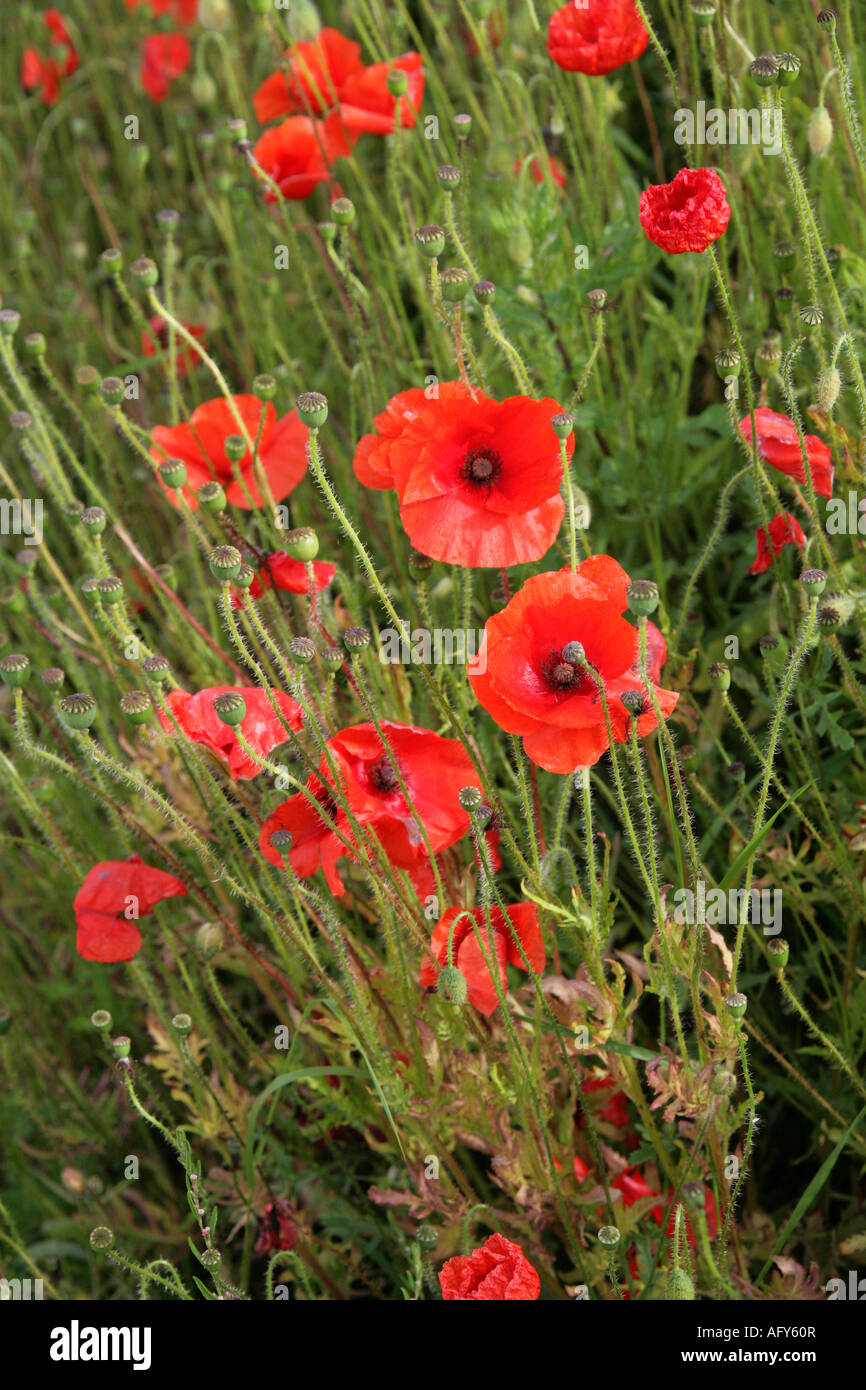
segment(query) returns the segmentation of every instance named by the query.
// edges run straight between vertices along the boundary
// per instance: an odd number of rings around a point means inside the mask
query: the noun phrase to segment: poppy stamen
[[[466,456],[461,469],[461,475],[464,481],[477,488],[491,488],[501,475],[504,465],[503,457],[495,450],[483,448],[472,449]]]
[[[592,681],[581,666],[566,659],[562,650],[558,649],[548,654],[541,663],[541,675],[550,688],[561,694],[573,694],[582,692],[592,685]]]
[[[369,773],[371,783],[375,789],[383,793],[391,793],[399,788],[399,779],[393,766],[387,757],[383,757],[371,765]]]

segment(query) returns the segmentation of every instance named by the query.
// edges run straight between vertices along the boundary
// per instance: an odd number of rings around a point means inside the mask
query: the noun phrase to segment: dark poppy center
[[[369,774],[371,783],[375,789],[383,793],[390,793],[398,789],[399,783],[397,775],[388,757],[383,757],[371,765]]]
[[[491,488],[500,476],[504,465],[503,457],[495,450],[484,448],[472,449],[466,456],[461,469],[461,477],[471,485],[478,488]]]
[[[541,663],[541,675],[549,687],[558,693],[567,694],[579,693],[592,688],[592,682],[584,668],[566,660],[561,650],[555,650],[548,654]]]
[[[325,825],[329,827],[336,820],[337,814],[337,804],[333,797],[328,793],[324,791],[317,794],[317,799],[322,809],[320,817]]]

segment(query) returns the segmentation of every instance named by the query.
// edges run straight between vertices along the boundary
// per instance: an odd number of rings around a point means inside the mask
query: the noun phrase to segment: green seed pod
[[[152,684],[160,685],[167,679],[170,668],[170,663],[164,656],[155,655],[145,659],[142,663],[142,670]]]
[[[226,456],[231,463],[240,462],[248,451],[248,446],[246,441],[241,435],[233,434],[225,437],[223,445]]]
[[[143,256],[130,265],[130,275],[134,283],[139,287],[145,289],[150,289],[155,287],[159,279],[159,274],[156,262]]]
[[[430,1250],[436,1247],[438,1239],[438,1231],[433,1225],[425,1224],[417,1228],[415,1237],[418,1244],[423,1250]]]
[[[112,1024],[112,1015],[106,1010],[97,1010],[91,1016],[90,1021],[93,1026],[100,1031],[104,1031],[110,1028]]]
[[[469,138],[472,126],[472,116],[466,113],[457,113],[452,120],[452,124],[455,134],[456,139],[461,142]]]
[[[694,1284],[688,1274],[683,1269],[674,1269],[669,1274],[666,1282],[665,1295],[667,1301],[695,1300]]]
[[[447,302],[458,303],[464,299],[469,289],[469,278],[468,273],[463,267],[450,267],[443,271],[440,280],[442,296]]]
[[[340,670],[343,664],[344,658],[342,653],[339,648],[333,647],[326,647],[320,654],[321,661],[326,671],[330,673],[334,673]]]
[[[14,337],[18,330],[20,324],[21,316],[19,312],[13,309],[0,309],[0,334],[10,339]]]
[[[200,487],[196,495],[198,503],[202,510],[210,514],[216,514],[224,511],[227,505],[226,494],[221,484],[215,480],[209,480]]]
[[[237,692],[230,691],[216,696],[213,701],[213,707],[214,711],[221,722],[231,727],[238,727],[246,716],[246,704],[244,698]]]
[[[804,306],[800,311],[799,317],[806,326],[812,328],[820,326],[823,322],[825,317],[824,311],[818,306]]]
[[[417,577],[422,577],[427,575],[432,568],[434,563],[431,557],[427,556],[417,550],[411,550],[408,561],[409,570]]]
[[[446,243],[446,232],[441,226],[431,224],[420,227],[415,234],[416,243],[422,255],[429,259],[439,258],[444,252]]]
[[[697,27],[708,28],[714,23],[717,11],[714,0],[691,0],[691,13]]]
[[[801,59],[795,54],[787,52],[776,55],[777,67],[777,80],[779,86],[787,86],[795,83],[801,68]]]
[[[551,420],[552,428],[559,439],[564,440],[568,439],[573,432],[574,426],[574,421],[571,415],[563,411],[553,416]]]
[[[169,458],[159,465],[158,472],[161,480],[169,489],[180,489],[185,485],[187,477],[187,470],[185,462],[178,458]]]
[[[437,982],[437,992],[445,1001],[458,1007],[464,1005],[468,996],[468,986],[465,978],[460,970],[456,966],[446,965],[441,969]]]
[[[91,365],[83,365],[75,369],[75,380],[78,387],[86,394],[95,394],[99,389],[100,377],[96,368]]]
[[[118,248],[107,248],[100,255],[99,259],[101,264],[111,275],[116,276],[120,274],[123,268],[123,256],[122,251]]]
[[[355,207],[353,202],[349,198],[341,197],[331,202],[331,215],[335,223],[339,226],[349,226],[355,220]]]
[[[26,356],[32,359],[39,359],[45,356],[47,349],[47,341],[42,333],[35,332],[26,335],[23,345],[23,350]]]
[[[241,566],[233,582],[235,585],[243,590],[249,589],[256,578],[255,570],[249,565],[245,564]]]
[[[779,971],[784,970],[788,964],[789,956],[789,943],[781,937],[773,938],[768,944],[767,951],[772,967]]]
[[[684,1184],[682,1188],[682,1197],[685,1204],[692,1210],[701,1211],[705,1210],[705,1200],[706,1192],[703,1182],[694,1180]]]
[[[612,1250],[616,1248],[620,1242],[621,1238],[621,1234],[618,1228],[612,1225],[606,1225],[599,1230],[597,1237],[600,1244],[607,1250]]]
[[[284,541],[286,553],[294,560],[308,563],[315,559],[319,550],[319,542],[316,532],[310,527],[300,527],[287,532]]]
[[[653,581],[645,580],[635,580],[629,584],[626,595],[629,611],[637,617],[648,617],[656,610],[659,600],[659,592],[658,587]]]
[[[172,1026],[177,1032],[183,1036],[187,1035],[191,1031],[192,1025],[192,1021],[190,1015],[186,1013],[178,1013],[171,1020]]]
[[[494,302],[496,293],[496,286],[492,281],[487,280],[477,282],[473,287],[473,293],[477,301],[483,305],[490,305]]]
[[[393,68],[388,73],[386,79],[386,86],[389,93],[395,97],[400,97],[406,94],[408,90],[408,76],[406,72],[398,68]]]
[[[343,640],[346,647],[350,652],[358,652],[369,646],[371,639],[371,633],[366,629],[360,626],[356,626],[346,630],[343,635]]]
[[[293,835],[287,830],[281,829],[274,832],[269,839],[270,846],[278,853],[284,857],[290,852],[293,841]]]
[[[470,811],[476,808],[480,805],[482,797],[480,789],[474,786],[469,785],[460,789],[458,796],[459,804],[465,810]]]
[[[49,689],[56,689],[65,682],[66,677],[64,671],[58,667],[50,667],[42,671],[40,677],[41,682]]]
[[[107,576],[98,580],[97,589],[100,598],[103,603],[110,605],[122,602],[124,597],[124,588],[122,580],[117,576]]]
[[[749,73],[757,85],[764,88],[777,85],[778,75],[778,65],[775,56],[768,54],[763,54],[753,60],[749,67]]]
[[[713,688],[725,692],[730,689],[731,681],[731,673],[730,668],[726,662],[722,661],[717,661],[709,665],[707,673]]]
[[[304,392],[297,399],[297,413],[302,423],[309,429],[320,429],[325,423],[328,416],[328,400],[321,392]]]
[[[757,374],[764,379],[768,379],[777,373],[782,356],[781,345],[774,339],[766,338],[756,351],[754,364]]]
[[[725,348],[715,355],[714,361],[718,376],[724,381],[730,376],[739,377],[742,367],[740,355],[735,349]]]
[[[82,731],[87,729],[94,723],[97,713],[97,705],[93,697],[85,693],[74,693],[61,698],[58,703],[58,708],[65,723],[73,730]]]
[[[621,702],[628,713],[635,717],[639,717],[645,710],[647,703],[645,693],[641,690],[634,689],[624,691],[620,697]]]
[[[134,725],[142,724],[150,718],[153,708],[152,699],[145,691],[133,690],[124,693],[120,701],[120,708],[125,717]]]
[[[275,397],[278,387],[276,379],[273,375],[267,373],[263,373],[256,376],[253,381],[252,386],[253,393],[260,401],[271,401]]]
[[[114,1235],[110,1228],[104,1226],[100,1226],[93,1229],[90,1234],[89,1241],[92,1249],[103,1250],[110,1248],[114,1241]],[[121,1040],[117,1039],[115,1043]],[[130,1041],[126,1039],[127,1043]]]
[[[99,578],[95,576],[89,576],[84,579],[80,585],[81,592],[87,602],[94,607],[98,606],[100,602],[99,583]]]
[[[107,516],[103,508],[99,506],[86,507],[80,514],[79,521],[91,534],[98,535],[105,531],[107,523]]]
[[[725,1006],[730,1016],[735,1019],[739,1020],[745,1015],[748,1003],[747,996],[742,993],[738,992],[730,995],[725,999]]]
[[[229,582],[235,578],[243,563],[241,554],[233,545],[216,546],[210,553],[208,559],[209,567],[214,577],[223,582]]]
[[[316,645],[311,639],[304,637],[294,637],[289,644],[289,654],[294,663],[301,666],[309,665],[314,659],[316,655]]]
[[[455,189],[459,186],[461,179],[461,171],[459,167],[448,164],[443,164],[438,167],[437,172],[437,178],[440,186],[450,191]]]
[[[26,655],[18,653],[12,653],[0,658],[0,678],[7,685],[14,688],[24,687],[30,677],[31,669],[30,659]]]
[[[812,598],[820,596],[826,588],[827,576],[823,570],[815,568],[801,572],[800,581],[808,597]]]

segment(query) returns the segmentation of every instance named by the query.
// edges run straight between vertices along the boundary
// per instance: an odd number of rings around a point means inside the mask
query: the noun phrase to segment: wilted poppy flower
[[[795,423],[789,418],[762,406],[754,411],[757,440],[757,454],[760,459],[800,483],[806,482],[802,453]],[[817,495],[829,498],[832,492],[833,472],[831,449],[815,435],[804,435],[804,441],[814,488]],[[746,415],[739,423],[740,432],[747,443],[752,444],[751,415]]]
[[[566,182],[566,173],[561,161],[549,154],[545,160],[552,180],[560,188],[564,187]],[[534,157],[531,162],[530,168],[534,182],[540,184],[546,182],[547,176],[543,164],[538,158]],[[523,167],[523,161],[519,156],[515,161],[513,173],[519,176]]]
[[[783,512],[775,516],[766,529],[762,526],[757,529],[757,556],[755,561],[750,567],[748,572],[753,575],[761,574],[769,568],[774,557],[778,556],[786,545],[793,545],[802,549],[806,543],[806,538],[798,521],[791,513]]]
[[[393,443],[399,439],[404,429],[421,415],[435,397],[428,395],[428,388],[410,388],[393,396],[384,410],[373,421],[375,432],[363,435],[356,448],[353,465],[357,477],[364,485],[377,490],[387,490],[395,487],[394,470],[391,456]],[[461,382],[436,383],[435,389],[440,403],[445,409],[459,402],[471,401],[473,396]]]
[[[649,34],[632,0],[583,0],[578,4],[571,0],[552,15],[548,26],[547,51],[551,58],[563,69],[591,75],[603,75],[638,58],[647,48]]]
[[[439,1280],[444,1301],[480,1301],[534,1301],[540,1297],[540,1277],[519,1246],[497,1233],[492,1235],[469,1256],[456,1256],[446,1261],[439,1273]]]
[[[393,866],[411,871],[425,862],[428,854],[417,823],[404,798],[392,766],[373,724],[362,723],[343,730],[326,741],[342,792],[360,826],[371,826]],[[415,811],[424,826],[434,855],[448,848],[469,831],[469,815],[458,802],[460,788],[479,785],[478,778],[461,744],[430,731],[385,720],[380,723],[396,759]],[[346,814],[336,801],[327,759],[322,758],[317,776],[310,776],[306,785],[327,814],[326,821],[302,792],[291,797],[269,816],[262,827],[258,844],[269,861],[281,866],[282,857],[269,841],[276,830],[289,830],[293,838],[288,862],[299,877],[308,877],[322,867],[332,893],[339,896],[345,891],[336,868],[338,859],[350,852],[330,827],[333,822],[344,837],[354,844],[354,837]]]
[[[255,1248],[257,1254],[264,1256],[275,1252],[292,1250],[297,1242],[298,1230],[287,1203],[282,1201],[268,1203],[261,1219]]]
[[[544,967],[545,949],[538,922],[538,909],[534,903],[520,903],[507,907],[507,918],[498,906],[491,907],[492,939],[484,908],[475,908],[468,916],[458,907],[450,907],[439,920],[431,937],[430,950],[436,962],[425,956],[418,976],[421,987],[435,986],[441,969],[448,964],[449,940],[451,945],[451,963],[457,967],[466,980],[468,1002],[488,1017],[499,1006],[499,997],[485,955],[495,963],[503,991],[507,988],[506,963],[526,969],[519,942],[532,969],[538,974]],[[479,929],[476,934],[470,916]]]
[[[169,324],[158,315],[149,318],[149,331],[142,331],[141,340],[141,349],[144,357],[152,357],[158,352],[164,353],[166,370],[169,366]],[[178,376],[186,376],[191,369],[195,367],[200,359],[191,347],[185,345],[184,341],[176,334],[175,363]],[[204,343],[205,335],[204,325],[182,321],[183,327],[197,340]]]
[[[650,186],[640,195],[640,222],[648,238],[669,254],[702,253],[724,233],[730,220],[731,212],[724,183],[714,170],[682,168],[670,183]]]
[[[382,62],[365,67],[351,75],[345,83],[340,95],[339,114],[346,129],[354,136],[364,133],[389,134],[394,133],[397,99],[388,91],[387,82],[388,74],[395,69],[405,73],[408,81],[407,93],[399,98],[400,126],[405,129],[414,127],[417,114],[423,100],[425,81],[422,56],[414,51],[402,55],[394,60]]]
[[[620,1129],[626,1128],[630,1121],[627,1106],[627,1097],[623,1091],[615,1089],[615,1083],[609,1079],[588,1077],[581,1082],[581,1092],[585,1095],[606,1091],[612,1092],[605,1104],[593,1110],[594,1117]]]
[[[313,40],[301,42],[286,51],[287,70],[275,72],[260,85],[252,99],[257,120],[263,124],[281,116],[293,114],[320,115],[336,105],[341,98],[344,87],[349,78],[363,69],[360,45],[348,39],[335,29],[324,26]]]
[[[126,8],[131,11],[141,5],[146,6],[154,17],[168,15],[177,23],[187,25],[192,24],[197,16],[198,0],[125,0]]]
[[[27,48],[22,56],[20,79],[25,91],[40,88],[40,100],[47,105],[54,105],[59,97],[62,80],[75,72],[79,65],[79,58],[76,52],[62,16],[55,8],[43,11],[43,21],[49,31],[52,45],[66,50],[66,58],[44,57],[34,48]]]
[[[140,73],[143,88],[154,102],[161,102],[166,97],[174,80],[189,67],[191,60],[191,47],[186,35],[179,33],[161,33],[146,38],[142,44]]]
[[[253,150],[253,158],[278,187],[283,197],[292,200],[306,199],[319,184],[332,176],[332,165],[336,159],[349,153],[350,145],[338,115],[335,111],[321,121],[295,114],[262,134]],[[266,188],[265,201],[274,202],[278,199],[270,188]]]
[[[565,509],[560,490],[563,472],[558,442],[550,423],[561,408],[555,400],[513,396],[499,403],[480,392],[447,393],[440,389],[440,395],[412,414],[387,452],[400,505],[401,521],[413,545],[430,558],[469,567],[503,567],[540,559],[556,539]],[[566,443],[569,455],[574,449],[573,435]],[[366,466],[375,469],[368,456]]]
[[[280,720],[266,692],[258,687],[243,687],[215,686],[191,694],[176,688],[167,693],[166,701],[183,733],[192,741],[209,748],[228,764],[229,776],[239,780],[255,778],[261,770],[260,764],[247,754],[237,741],[237,729],[222,722],[214,710],[213,703],[217,696],[230,693],[241,694],[246,706],[246,713],[239,727],[245,740],[255,752],[264,757],[290,737],[285,725],[295,732],[302,730],[303,718],[299,705],[289,696],[275,691],[272,697],[282,713],[284,723]],[[161,709],[158,713],[163,729],[174,732],[174,725]]]
[[[140,917],[149,915],[155,905],[166,898],[186,895],[188,890],[181,880],[159,869],[145,865],[137,854],[122,861],[102,861],[91,868],[78,891],[73,904],[77,927],[77,952],[84,959],[109,963],[131,960],[140,948],[142,939],[136,923]]]
[[[550,772],[565,773],[593,765],[609,747],[598,677],[603,680],[614,741],[622,744],[630,735],[630,716],[620,698],[625,691],[641,687],[633,668],[638,656],[638,631],[620,615],[627,609],[626,591],[630,578],[616,561],[606,555],[595,555],[582,562],[574,573],[569,569],[540,575],[527,581],[505,608],[488,619],[479,657],[467,669],[476,696],[502,729],[522,736],[527,757]],[[656,715],[648,696],[645,710],[637,719],[638,734],[643,737],[657,727]],[[678,695],[652,683],[664,719],[677,703]],[[566,657],[565,652],[572,643],[582,645],[590,670]]]
[[[155,426],[151,433],[151,457],[157,465],[167,458],[181,458],[186,465],[187,480],[182,492],[192,510],[199,506],[194,493],[206,482],[214,478],[224,484],[228,502],[245,510],[264,505],[249,449],[235,466],[224,452],[227,437],[241,435],[238,423],[226,399],[221,396],[196,407],[188,421],[174,426]],[[272,402],[262,403],[252,394],[240,394],[231,398],[250,439],[258,442],[257,458],[266,475],[273,501],[280,501],[292,491],[304,475],[307,467],[306,443],[307,432],[294,410],[278,419]],[[179,505],[176,491],[165,488],[172,505]],[[259,428],[264,413],[264,424]],[[240,481],[235,471],[240,470]]]
[[[281,591],[307,595],[310,591],[310,582],[306,564],[294,559],[284,552],[273,552],[266,557],[266,561],[248,589],[233,594],[233,605],[242,609],[246,595],[255,600],[259,598],[266,588],[275,588]],[[315,561],[313,565],[313,591],[323,591],[335,576],[336,568],[332,563]]]

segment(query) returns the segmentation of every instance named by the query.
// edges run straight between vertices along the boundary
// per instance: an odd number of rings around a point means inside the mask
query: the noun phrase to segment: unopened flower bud
[[[822,412],[829,413],[836,404],[841,390],[842,380],[839,371],[834,367],[828,367],[819,377],[816,389],[816,397],[817,403]]]
[[[437,982],[437,992],[444,1000],[458,1007],[464,1004],[468,996],[468,988],[466,979],[460,970],[454,965],[446,965],[441,969]]]
[[[670,1272],[666,1281],[665,1292],[665,1300],[672,1301],[695,1300],[695,1291],[693,1281],[684,1269],[675,1269]]]
[[[833,123],[827,108],[822,104],[814,110],[808,124],[807,131],[807,138],[810,149],[817,158],[824,158],[828,154],[833,138]]]

